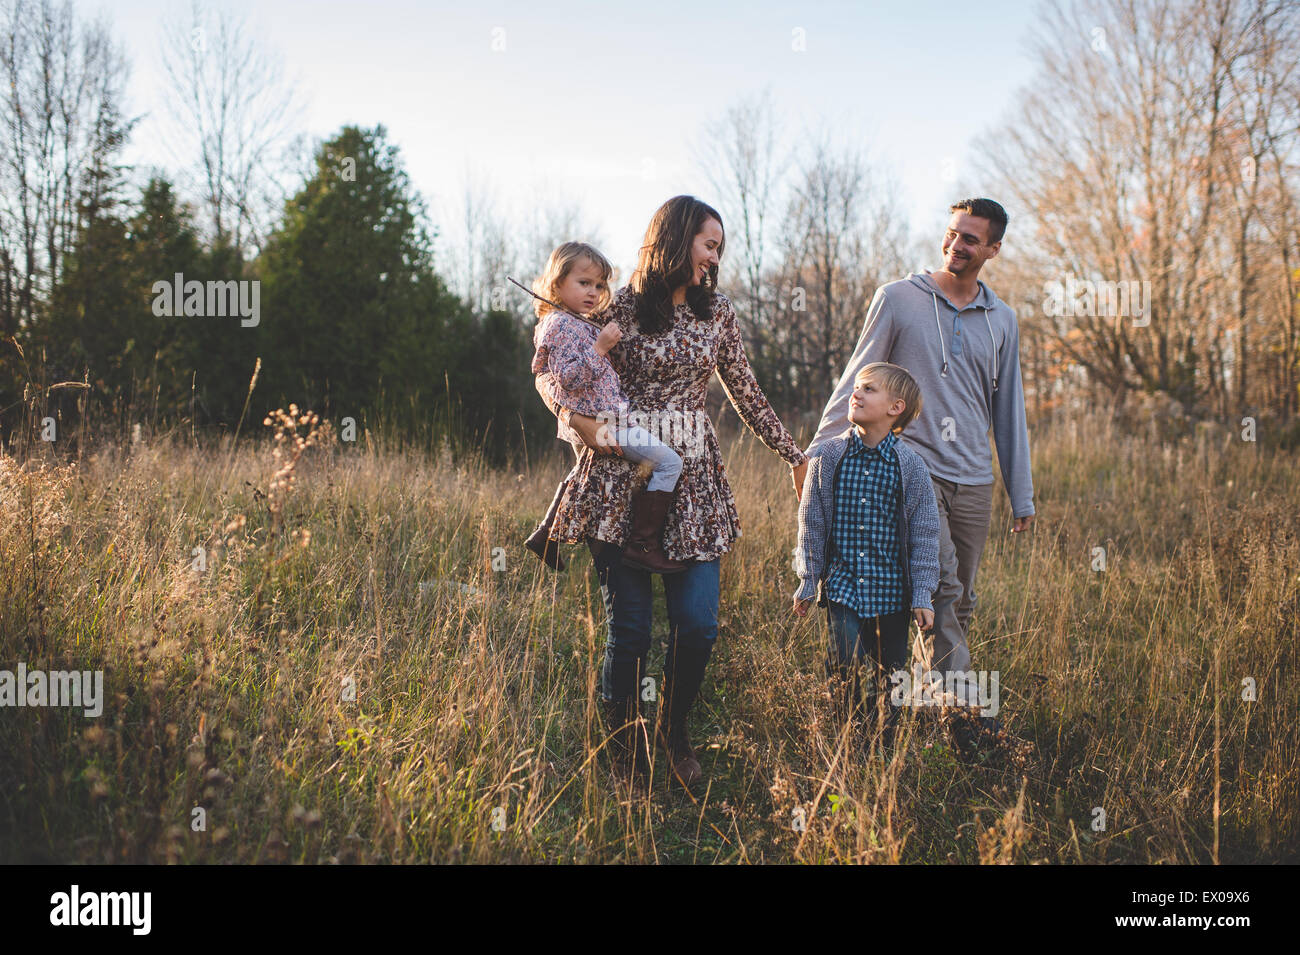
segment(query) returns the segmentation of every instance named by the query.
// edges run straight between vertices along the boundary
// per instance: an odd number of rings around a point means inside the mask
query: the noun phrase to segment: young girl
[[[549,375],[555,399],[563,406],[593,417],[612,417],[626,412],[628,403],[607,353],[620,341],[623,332],[613,320],[600,329],[576,316],[604,310],[611,302],[608,281],[613,271],[607,258],[587,243],[567,242],[552,251],[543,274],[532,286],[536,295],[563,306],[563,312],[542,301],[534,302],[539,321],[534,331],[535,351],[530,370],[537,376]],[[660,574],[685,570],[685,563],[668,559],[662,552],[662,536],[667,514],[683,466],[679,455],[641,427],[614,428],[614,437],[627,459],[653,467],[646,489],[632,499],[631,531],[623,552],[623,563],[639,569]],[[559,486],[545,518],[525,544],[553,569],[564,570],[557,543],[549,539],[550,528],[567,484],[576,471],[577,465]],[[560,422],[557,432],[580,455],[584,446],[578,435]]]

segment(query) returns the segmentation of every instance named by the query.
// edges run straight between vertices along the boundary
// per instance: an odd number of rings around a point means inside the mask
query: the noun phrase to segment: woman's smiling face
[[[720,250],[724,237],[722,226],[716,219],[706,218],[700,231],[694,238],[692,249],[692,272],[691,285],[700,285],[705,276],[716,269],[720,261]]]

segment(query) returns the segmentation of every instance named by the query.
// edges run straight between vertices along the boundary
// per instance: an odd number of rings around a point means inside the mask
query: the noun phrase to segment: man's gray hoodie
[[[922,393],[921,413],[902,436],[922,457],[932,474],[957,484],[990,484],[994,479],[988,434],[991,427],[1003,478],[1015,518],[1035,513],[1019,353],[1019,332],[1015,313],[980,280],[976,298],[959,313],[927,271],[878,287],[853,354],[828,403],[808,455],[847,426],[849,403],[858,371],[873,361],[893,362],[911,372]]]

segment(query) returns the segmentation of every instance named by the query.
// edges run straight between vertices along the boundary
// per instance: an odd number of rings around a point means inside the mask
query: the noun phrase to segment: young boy
[[[810,459],[798,513],[798,570],[801,584],[794,597],[794,613],[805,616],[814,593],[828,612],[830,634],[827,663],[829,677],[841,677],[839,703],[844,716],[851,716],[858,696],[858,665],[873,661],[868,712],[874,712],[885,676],[907,666],[909,655],[909,610],[923,632],[933,627],[933,594],[939,583],[939,515],[929,472],[921,457],[898,437],[921,410],[920,387],[904,368],[879,361],[865,366],[857,376],[849,405],[849,429],[822,444]],[[891,742],[898,709],[889,706],[883,741]]]

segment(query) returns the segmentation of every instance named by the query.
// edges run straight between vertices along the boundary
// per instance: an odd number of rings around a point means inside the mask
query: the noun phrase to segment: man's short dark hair
[[[999,242],[1003,237],[1009,220],[1004,208],[996,201],[986,198],[963,199],[949,207],[951,212],[964,212],[972,216],[987,219],[991,222],[990,234],[988,244]]]

